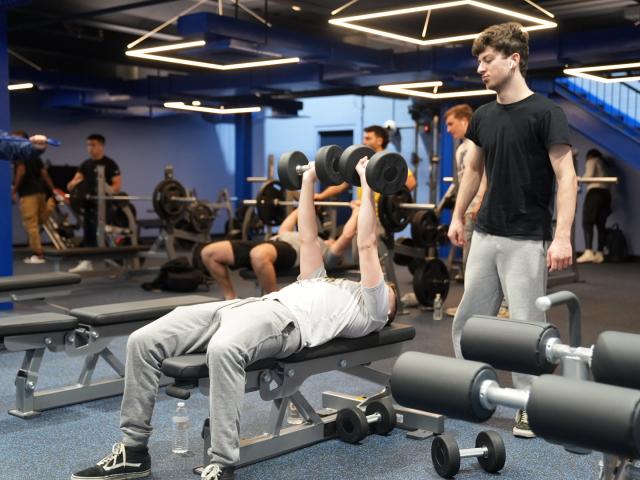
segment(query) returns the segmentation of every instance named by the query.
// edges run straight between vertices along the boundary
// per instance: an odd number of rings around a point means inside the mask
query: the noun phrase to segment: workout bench
[[[365,405],[379,398],[388,396],[389,374],[370,367],[371,362],[396,357],[400,354],[405,343],[414,338],[416,330],[410,325],[392,324],[381,331],[359,338],[351,339],[339,338],[317,347],[305,349],[285,359],[269,359],[258,361],[246,368],[246,393],[258,391],[263,400],[273,402],[272,411],[265,434],[253,438],[241,440],[239,467],[254,463],[336,437],[336,412],[348,406]],[[365,400],[333,392],[323,392],[323,409],[316,412],[299,390],[306,379],[314,375],[335,370],[341,371],[386,387],[382,392]],[[177,384],[167,387],[167,394],[182,399],[188,399],[191,393],[185,389],[198,386],[201,392],[208,396],[209,388],[209,375],[205,354],[192,354],[165,359],[161,368],[165,375],[176,380]],[[397,425],[407,429],[419,430],[418,438],[444,431],[444,417],[416,410],[396,406]],[[284,426],[284,420],[289,403],[295,405],[306,422],[302,425]],[[203,427],[204,451],[204,465],[208,464],[207,450],[210,444],[209,422],[207,418]]]
[[[63,260],[69,259],[112,260],[117,259],[123,261],[123,267],[131,269],[135,269],[134,262],[140,257],[142,252],[149,250],[149,247],[145,245],[131,245],[119,247],[82,247],[59,250],[52,248],[44,247],[44,258],[53,262],[55,272],[60,272],[60,265]]]
[[[55,272],[56,273],[39,273],[4,277],[0,277],[0,302],[15,302],[69,295],[71,292],[71,285],[80,283],[81,277],[79,274]]]
[[[15,406],[8,413],[23,418],[33,417],[45,410],[122,394],[124,384],[124,364],[109,348],[110,343],[117,337],[127,336],[139,328],[169,312],[176,307],[211,302],[218,299],[197,295],[188,295],[71,309],[67,314],[49,312],[23,315],[0,316],[0,346],[11,352],[25,352],[21,368],[17,372],[15,381],[16,391]],[[65,353],[68,357],[84,357],[84,364],[76,383],[36,392],[40,369],[46,350]],[[97,363],[102,357],[116,373],[115,377],[97,381],[92,379]],[[165,377],[164,385],[169,384]]]

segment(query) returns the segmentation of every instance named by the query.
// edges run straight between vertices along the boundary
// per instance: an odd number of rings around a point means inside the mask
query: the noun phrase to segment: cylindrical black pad
[[[545,323],[501,319],[494,317],[477,315],[470,318],[464,326],[461,337],[461,345],[462,353],[465,359],[489,363],[495,368],[534,375],[539,375],[553,372],[556,367],[554,363],[547,361],[545,354],[545,345],[549,339],[561,337],[555,326]]]
[[[534,381],[530,393],[529,401],[526,408],[531,428],[536,435],[554,443],[567,444],[629,458],[638,458],[640,454],[640,391],[619,387],[549,375],[545,375]]]
[[[613,331],[607,331],[600,334],[594,348],[591,367],[594,379],[598,382],[621,386],[640,390],[640,335]]]
[[[475,422],[481,422],[491,417],[495,409],[486,409],[480,402],[479,391],[481,383],[486,380],[498,381],[496,373],[489,365],[452,358],[416,352],[406,352],[399,357],[393,369],[390,382],[393,397],[400,405],[421,410],[445,415],[454,418]]]

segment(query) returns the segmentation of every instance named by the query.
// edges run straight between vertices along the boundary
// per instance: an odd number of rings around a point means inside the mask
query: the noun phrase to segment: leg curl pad
[[[407,407],[446,415],[455,418],[475,422],[481,422],[490,418],[495,409],[488,409],[480,403],[480,386],[483,381],[488,380],[498,381],[496,372],[488,365],[464,360],[416,352],[406,352],[399,357],[395,364],[390,381],[393,396],[398,403]]]
[[[600,334],[594,348],[591,368],[594,378],[598,382],[636,389],[640,390],[640,335],[611,331],[607,331]]]

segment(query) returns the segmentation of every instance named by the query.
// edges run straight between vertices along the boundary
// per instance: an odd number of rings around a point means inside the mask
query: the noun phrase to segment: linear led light
[[[438,99],[455,98],[484,95],[493,95],[497,93],[492,90],[472,90],[452,92],[437,92],[438,88],[444,85],[442,81],[431,81],[429,82],[422,82],[403,84],[383,85],[379,86],[379,90],[392,93],[393,93],[430,99]],[[427,92],[416,90],[423,88],[429,88],[431,87],[435,88],[433,92]]]
[[[34,83],[23,83],[19,84],[12,84],[8,85],[8,90],[13,91],[13,90],[17,90],[30,89],[34,87]]]
[[[215,114],[235,114],[259,112],[261,111],[261,107],[242,107],[238,108],[212,107],[206,107],[198,105],[187,105],[183,102],[164,102],[164,108],[192,111]]]
[[[512,10],[499,7],[475,0],[457,0],[437,4],[405,8],[339,18],[330,19],[329,23],[343,27],[352,29],[410,43],[422,46],[434,45],[452,42],[475,39],[481,32],[475,33],[438,38],[426,39],[411,37],[360,25],[354,22],[386,17],[431,11],[462,6],[470,6],[503,14],[509,17],[527,21],[535,24],[522,28],[526,31],[542,30],[557,27],[557,23],[541,18],[528,15]]]
[[[174,44],[125,51],[126,55],[132,57],[158,61],[197,67],[223,71],[228,70],[270,66],[300,62],[300,58],[296,57],[255,61],[224,65],[215,63],[198,61],[163,55],[155,55],[159,52],[167,52],[197,47],[202,47],[206,45],[206,40],[196,40],[198,41],[185,42]]]
[[[608,65],[587,67],[569,68],[562,70],[565,74],[573,76],[580,77],[604,83],[611,83],[630,82],[640,80],[640,75],[632,76],[622,76],[613,78],[609,78],[598,75],[590,74],[586,72],[603,72],[615,70],[625,69],[640,68],[640,62],[635,62],[633,63],[612,65]]]

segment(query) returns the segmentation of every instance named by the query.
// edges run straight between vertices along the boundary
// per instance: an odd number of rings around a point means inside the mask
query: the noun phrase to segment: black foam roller
[[[554,337],[560,337],[558,330],[552,325],[545,323],[502,319],[488,316],[472,316],[466,323],[463,329],[461,337],[461,345],[462,353],[465,359],[489,363],[495,368],[516,372],[537,375],[554,372],[556,364],[547,361],[545,355],[545,346],[548,340]]]
[[[640,389],[640,335],[611,331],[601,332],[594,347],[591,367],[594,379],[598,382],[636,389]]]
[[[416,352],[406,352],[398,358],[392,372],[390,383],[393,396],[398,403],[407,407],[444,415],[454,418],[475,422],[480,422],[490,418],[495,409],[487,409],[480,404],[479,394],[480,384],[485,380],[493,380],[497,382],[497,375],[490,365],[458,359]]]
[[[550,375],[545,375],[534,381],[527,406],[527,411],[531,428],[536,435],[554,443],[567,444],[629,458],[640,458],[640,391],[614,386]]]

